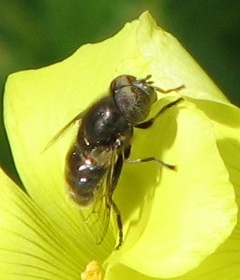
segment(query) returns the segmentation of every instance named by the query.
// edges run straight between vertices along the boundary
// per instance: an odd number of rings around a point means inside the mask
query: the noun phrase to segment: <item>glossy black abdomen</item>
[[[75,145],[69,152],[67,159],[66,177],[68,184],[70,188],[70,194],[75,201],[80,205],[85,206],[90,204],[94,200],[96,196],[102,180],[107,170],[105,165],[99,165],[95,158],[88,156],[82,148],[77,145]]]

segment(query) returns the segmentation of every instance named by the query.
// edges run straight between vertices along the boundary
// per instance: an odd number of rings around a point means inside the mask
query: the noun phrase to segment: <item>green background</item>
[[[0,0],[0,85],[3,93],[6,76],[12,72],[24,69],[37,68],[48,65],[68,57],[81,45],[85,43],[101,41],[113,35],[121,29],[125,22],[134,20],[145,10],[149,10],[159,25],[176,36],[233,103],[240,105],[239,91],[240,85],[240,1],[227,0],[223,1],[217,0],[206,1],[174,0],[120,0],[100,0],[96,1],[70,0],[63,1],[55,0]],[[7,172],[11,174],[13,178],[17,180],[6,137],[1,116],[0,131],[0,163]],[[1,102],[1,113],[3,111]]]

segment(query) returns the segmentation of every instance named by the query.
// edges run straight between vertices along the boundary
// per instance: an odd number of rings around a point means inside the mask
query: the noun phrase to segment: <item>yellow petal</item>
[[[77,245],[76,240],[72,240],[71,236],[61,232],[57,226],[41,211],[35,205],[0,169],[0,198],[1,196],[0,205],[0,278],[8,280],[35,279],[80,279],[80,274],[88,260],[88,253],[86,249],[83,254]]]
[[[145,200],[142,200],[142,206],[137,221],[135,216],[130,216],[130,227],[123,250],[113,253],[109,261],[109,266],[119,262],[143,274],[153,277],[176,277],[188,272],[198,266],[205,258],[216,250],[231,233],[236,223],[237,207],[235,201],[235,196],[232,184],[229,180],[228,172],[219,154],[212,123],[202,112],[186,101],[183,101],[177,112],[176,108],[164,113],[156,122],[155,127],[149,131],[152,140],[147,143],[152,147],[156,147],[153,154],[161,159],[161,145],[164,155],[164,161],[177,164],[177,172],[163,168],[158,182],[153,191],[152,181],[147,182],[151,173],[152,166],[146,166],[136,167],[141,175],[139,181],[135,180],[132,184],[137,193],[145,191]],[[135,231],[142,232],[141,237],[131,236]],[[171,149],[164,152],[164,147],[166,147],[172,142]],[[149,220],[144,219],[146,211]],[[142,145],[142,150],[144,149],[145,141]],[[140,180],[145,181],[142,185]]]
[[[191,97],[195,99],[204,99],[229,104],[229,102],[220,90],[200,67],[190,55],[174,37],[157,26],[154,20],[147,11],[140,16],[136,31],[132,29],[133,35],[126,39],[128,41],[135,36],[135,40],[137,43],[137,47],[134,55],[125,58],[122,64],[117,67],[122,71],[129,73],[133,72],[142,75],[142,70],[153,75],[153,80],[157,81],[157,85],[165,89],[174,88],[183,84],[187,87],[183,92],[183,95]]]

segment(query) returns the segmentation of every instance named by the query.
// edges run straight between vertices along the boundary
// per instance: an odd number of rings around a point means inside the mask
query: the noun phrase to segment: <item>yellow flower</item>
[[[4,103],[4,114],[6,127],[16,166],[29,195],[24,194],[2,171],[0,175],[1,188],[0,221],[0,279],[79,279],[88,263],[95,259],[105,270],[105,279],[159,279],[172,278],[180,280],[205,279],[238,279],[240,268],[240,250],[238,217],[240,174],[239,166],[240,158],[240,110],[230,103],[190,56],[172,36],[157,27],[149,12],[144,12],[139,19],[127,24],[117,35],[101,43],[83,46],[69,58],[57,64],[37,70],[25,71],[10,76],[7,82]],[[141,78],[151,74],[156,86],[167,89],[185,85],[185,89],[165,95],[161,94],[151,113],[152,117],[165,105],[183,95],[184,100],[159,116],[148,130],[136,129],[132,145],[132,159],[154,156],[178,167],[176,172],[152,163],[125,165],[114,198],[122,213],[124,224],[124,244],[117,252],[113,250],[118,236],[114,219],[102,244],[96,246],[94,234],[83,221],[82,212],[68,197],[64,173],[66,154],[74,141],[78,128],[77,124],[70,128],[45,151],[46,145],[62,127],[106,92],[112,79],[121,74],[130,74]]]

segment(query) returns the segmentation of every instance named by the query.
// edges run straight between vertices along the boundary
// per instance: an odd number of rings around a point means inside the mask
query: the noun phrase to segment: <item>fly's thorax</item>
[[[83,141],[93,147],[98,146],[113,146],[115,142],[119,137],[124,139],[132,137],[132,126],[119,109],[116,105],[114,101],[112,96],[108,96],[101,99],[88,110],[85,115],[80,126],[77,138],[77,141],[81,146]]]

